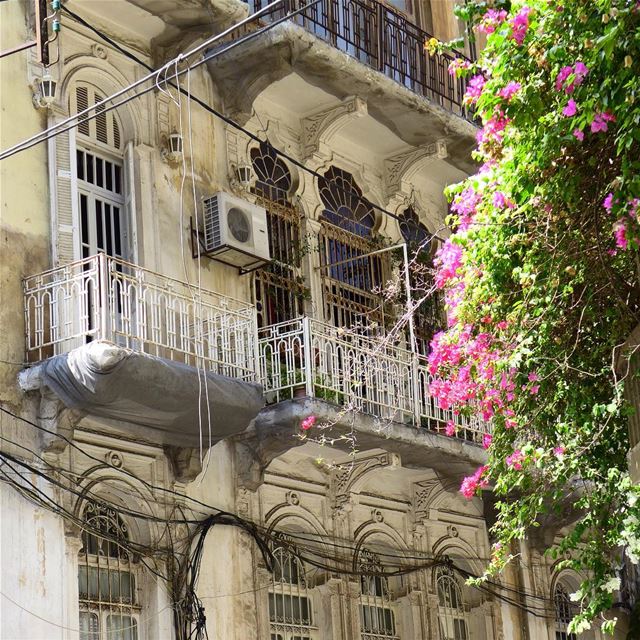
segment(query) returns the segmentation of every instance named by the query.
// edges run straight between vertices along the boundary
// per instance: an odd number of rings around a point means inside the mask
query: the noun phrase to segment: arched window
[[[339,327],[352,327],[374,322],[379,325],[383,322],[383,302],[380,294],[386,263],[385,254],[369,255],[376,247],[373,237],[375,218],[372,206],[362,196],[362,191],[350,173],[332,166],[318,182],[320,197],[324,207],[322,215],[322,226],[319,242],[323,281],[324,306],[326,319]]]
[[[437,567],[436,572],[436,586],[439,603],[439,616],[441,640],[469,640],[468,629],[462,587],[450,567]]]
[[[269,603],[270,635],[271,640],[317,640],[317,628],[314,624],[313,602],[309,590],[304,565],[301,560],[284,546],[274,548],[274,569],[272,575],[272,583],[268,593]]]
[[[388,577],[383,575],[383,568],[379,556],[367,548],[362,548],[359,553],[359,571],[364,574],[361,579],[360,614],[361,640],[377,640],[393,638],[398,639],[394,610],[392,609]]]
[[[125,213],[126,196],[125,192],[124,159],[121,136],[121,128],[114,112],[98,111],[97,117],[90,120],[80,118],[77,129],[75,150],[78,206],[80,220],[81,256],[85,258],[100,252],[119,258],[128,258],[128,223]],[[69,107],[72,114],[80,112],[102,100],[105,96],[91,84],[79,82],[72,88]]]
[[[562,582],[558,581],[555,587],[553,596],[555,609],[555,640],[577,640],[577,635],[573,633],[568,633],[568,626],[575,615],[576,611],[575,605],[571,602],[568,590]]]
[[[410,282],[412,290],[412,298],[414,302],[424,299],[414,314],[414,327],[417,344],[418,353],[425,356],[429,353],[430,342],[437,331],[443,328],[444,322],[444,306],[441,292],[434,287],[433,268],[433,257],[435,253],[435,241],[431,239],[431,235],[425,225],[420,222],[418,214],[412,207],[408,207],[400,215],[399,225],[402,236],[407,245],[410,267]]]
[[[80,640],[138,640],[139,607],[137,593],[137,568],[124,544],[129,538],[127,526],[113,508],[89,502],[84,511],[83,517],[86,527],[82,534],[82,547],[79,553],[78,580],[80,613],[79,618]]]
[[[256,176],[256,181],[252,191],[257,195],[258,204],[266,208],[270,253],[272,262],[264,268],[257,271],[255,281],[255,292],[259,326],[263,327],[297,318],[303,315],[304,296],[305,290],[301,267],[301,257],[302,253],[299,210],[290,203],[289,196],[292,185],[292,177],[288,167],[278,156],[270,145],[263,143],[259,147],[253,148],[250,153],[253,170]]]

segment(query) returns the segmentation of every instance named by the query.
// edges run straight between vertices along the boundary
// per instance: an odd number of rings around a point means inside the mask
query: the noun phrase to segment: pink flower
[[[533,371],[528,374],[528,380],[531,382],[535,382],[539,380],[539,376],[538,376],[537,372]]]
[[[555,86],[556,90],[560,90],[564,84],[565,81],[573,71],[573,68],[570,66],[563,66],[560,70],[556,78]]]
[[[462,265],[462,259],[463,251],[461,247],[449,239],[438,249],[434,263],[436,268],[435,283],[436,287],[441,289],[451,280],[459,276]]]
[[[496,208],[500,209],[509,208],[511,209],[515,207],[515,204],[505,196],[503,192],[499,191],[495,191],[493,198],[493,204]]]
[[[505,19],[508,13],[504,10],[489,9],[483,16],[477,28],[478,31],[490,34],[494,32]]]
[[[462,58],[455,58],[449,65],[448,69],[449,75],[454,76],[459,74],[457,73],[463,70],[467,70],[471,68],[471,62]]]
[[[609,193],[605,198],[602,204],[605,209],[610,213],[612,209],[613,203],[613,193]]]
[[[525,459],[525,456],[521,450],[517,449],[511,455],[507,456],[506,461],[507,466],[511,467],[515,470],[522,470],[523,467],[522,464]]]
[[[509,102],[515,93],[517,93],[521,88],[521,83],[513,81],[511,81],[498,92],[499,97],[503,98]]]
[[[484,449],[488,449],[491,446],[492,442],[492,435],[488,433],[484,433],[486,434],[483,434],[483,438],[482,445]]]
[[[512,36],[518,45],[522,45],[526,36],[529,24],[528,21],[531,8],[525,5],[514,17],[511,21],[512,32]]]
[[[311,415],[304,419],[301,423],[300,428],[304,431],[306,431],[312,428],[315,424],[317,420],[317,416]]]
[[[530,394],[535,395],[537,395],[539,391],[540,386],[538,385],[533,385],[530,390]]]
[[[488,469],[487,465],[479,467],[472,476],[465,477],[461,484],[460,491],[464,497],[470,500],[473,498],[478,488],[485,488],[488,484],[488,480],[482,477]]]
[[[614,115],[610,113],[605,111],[605,112],[595,114],[595,115],[591,123],[591,132],[594,133],[601,131],[606,132],[608,128],[607,122],[615,122],[616,119]]]
[[[571,117],[575,115],[577,111],[577,106],[576,102],[572,99],[570,99],[567,104],[564,108],[562,112],[562,114],[566,117]]]
[[[453,421],[449,420],[446,425],[445,429],[445,433],[446,435],[451,437],[455,435],[456,431],[456,427]]]
[[[558,446],[553,449],[553,453],[557,456],[561,456],[564,455],[565,451],[565,448],[561,446]]]
[[[578,140],[581,141],[585,140],[584,139],[584,132],[579,129],[575,129],[573,132],[574,137]]]
[[[627,229],[625,221],[621,219],[614,226],[614,234],[616,246],[625,251],[628,247]]]
[[[486,83],[486,79],[483,75],[479,74],[474,76],[469,80],[464,98],[464,102],[468,105],[476,103],[480,97]]]

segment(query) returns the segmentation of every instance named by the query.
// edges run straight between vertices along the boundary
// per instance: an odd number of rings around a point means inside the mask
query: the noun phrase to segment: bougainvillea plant
[[[640,487],[631,485],[627,470],[629,408],[623,399],[625,376],[616,366],[620,349],[640,320],[640,2],[628,0],[533,0],[526,2],[465,2],[459,12],[487,42],[477,63],[455,62],[449,72],[469,79],[465,101],[483,124],[477,135],[479,172],[451,189],[453,233],[438,253],[436,285],[446,293],[448,328],[434,337],[429,364],[435,379],[431,390],[442,406],[463,413],[480,413],[493,427],[492,437],[485,439],[489,462],[463,481],[461,491],[469,498],[490,487],[497,497],[497,521],[492,531],[496,541],[486,576],[497,574],[532,528],[554,518],[570,532],[548,552],[586,577],[574,597],[581,608],[570,629],[580,633],[595,622],[611,633],[615,622],[609,612],[620,586],[618,571],[624,556],[636,563],[640,555]]]

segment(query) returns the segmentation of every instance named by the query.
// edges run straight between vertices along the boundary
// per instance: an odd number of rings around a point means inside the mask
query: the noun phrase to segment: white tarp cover
[[[207,447],[209,438],[209,425],[203,372],[200,370],[201,392],[196,368],[125,349],[106,342],[93,342],[65,354],[52,357],[39,367],[40,385],[50,388],[66,406],[88,415],[98,416],[123,423],[151,429],[160,443],[181,446],[198,446],[201,424],[203,433],[203,445]],[[264,405],[262,389],[259,385],[207,372],[206,379],[211,419],[211,445],[228,436],[243,432]],[[201,420],[198,412],[199,398],[201,403]]]

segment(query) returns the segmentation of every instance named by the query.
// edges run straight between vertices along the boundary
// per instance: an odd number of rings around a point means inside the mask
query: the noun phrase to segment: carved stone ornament
[[[334,507],[338,508],[348,501],[351,488],[356,480],[372,470],[386,467],[397,466],[401,463],[398,455],[390,452],[383,452],[336,465],[332,473],[331,484],[334,501]]]
[[[435,479],[431,479],[420,482],[415,485],[414,498],[414,502],[413,506],[416,520],[420,520],[427,517],[429,506],[435,494],[438,490],[440,486],[440,482]]]
[[[447,156],[446,144],[444,140],[439,140],[433,143],[401,152],[389,157],[384,160],[385,174],[385,190],[387,199],[392,198],[401,188],[401,184],[403,179],[408,172],[419,163],[428,158],[436,157],[442,159]]]
[[[115,468],[122,468],[123,464],[123,459],[120,453],[113,451],[109,451],[105,456],[106,463]]]
[[[365,101],[355,96],[344,99],[339,105],[318,111],[302,119],[302,156],[306,159],[318,151],[321,137],[328,137],[337,133],[352,120],[367,115],[367,106]]]
[[[91,48],[92,50],[92,54],[96,57],[102,59],[106,59],[108,54],[107,49],[103,46],[99,44],[93,44]]]
[[[449,537],[456,538],[459,536],[458,528],[453,525],[449,525],[447,528],[447,532],[449,536]]]
[[[286,493],[286,499],[288,503],[294,506],[295,506],[299,505],[300,501],[299,494],[295,492],[291,491]]]
[[[381,523],[384,521],[384,517],[381,511],[376,509],[373,509],[371,513],[371,517],[372,521],[379,523]]]

